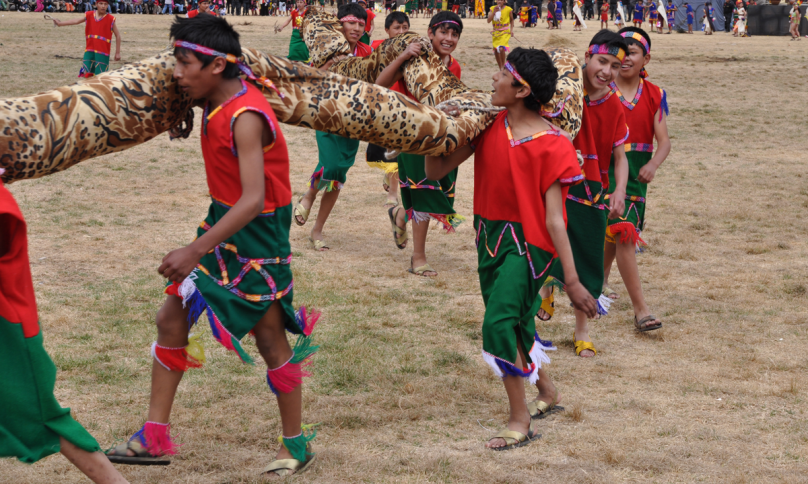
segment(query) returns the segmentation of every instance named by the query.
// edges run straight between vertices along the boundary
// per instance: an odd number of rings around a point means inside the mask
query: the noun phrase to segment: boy
[[[357,2],[363,9],[364,7],[367,17],[366,26],[365,24],[364,33],[360,39],[360,42],[370,45],[371,43],[370,39],[375,29],[375,18],[376,14],[372,10],[367,8],[367,4],[366,0],[358,0]]]
[[[492,34],[493,49],[498,67],[501,70],[509,51],[509,41],[513,34],[513,10],[507,5],[505,0],[496,0],[496,5],[492,6],[488,14],[487,22],[492,24],[493,29]]]
[[[693,26],[695,17],[693,7],[687,2],[685,2],[684,5],[686,8],[687,23],[688,29],[688,34],[693,34]],[[634,25],[638,28],[639,26]]]
[[[388,210],[396,245],[400,249],[405,249],[407,238],[406,227],[407,221],[412,220],[413,239],[414,245],[409,272],[419,276],[434,277],[438,274],[427,262],[425,246],[430,219],[438,220],[447,232],[451,233],[464,219],[454,211],[455,182],[457,178],[457,170],[452,170],[437,181],[428,180],[424,169],[424,156],[400,153],[398,163],[402,205]],[[460,63],[450,55],[456,48],[464,25],[458,15],[449,11],[441,11],[430,19],[427,33],[434,51],[442,60],[450,72],[459,79],[461,75]],[[397,85],[405,95],[411,96],[402,78],[402,66],[407,60],[421,54],[420,43],[413,42],[405,51],[379,74],[376,83],[385,87]]]
[[[601,19],[600,25],[602,30],[603,29],[608,28],[608,13],[609,7],[608,3],[604,2],[601,7]]]
[[[296,206],[294,213],[295,223],[301,227],[305,224],[319,191],[325,190],[316,219],[309,238],[314,249],[318,251],[330,250],[328,246],[323,240],[322,233],[324,225],[339,196],[341,190],[346,180],[348,170],[353,166],[360,142],[336,135],[323,133],[318,131],[316,136],[319,153],[319,162],[310,178],[308,189]],[[355,57],[365,57],[371,53],[371,47],[359,40],[364,33],[367,15],[364,9],[355,2],[339,6],[337,16],[343,27],[343,33]],[[326,70],[338,59],[332,59],[320,68]]]
[[[114,16],[107,13],[108,5],[107,0],[97,0],[97,11],[87,11],[82,17],[66,21],[61,21],[53,18],[54,25],[58,27],[86,23],[85,27],[86,47],[79,76],[87,78],[109,71],[110,44],[113,33],[116,41],[116,46],[114,60],[119,62],[121,58],[120,52],[121,38]]]
[[[291,196],[288,151],[276,117],[260,90],[239,77],[243,70],[252,81],[256,77],[237,59],[242,55],[238,34],[225,19],[204,14],[191,19],[177,18],[170,28],[177,63],[173,73],[181,89],[194,99],[205,100],[201,144],[212,201],[207,217],[197,230],[198,237],[188,246],[167,253],[158,271],[168,279],[167,298],[157,315],[158,339],[153,345],[152,389],[147,423],[129,440],[106,453],[112,462],[140,465],[168,462],[164,455],[177,453],[169,431],[169,418],[175,394],[185,371],[201,366],[205,356],[198,342],[188,340],[190,327],[205,312],[215,338],[228,349],[237,353],[244,362],[252,362],[239,343],[248,332],[255,336],[257,347],[267,366],[267,383],[277,398],[282,428],[282,444],[275,461],[262,471],[284,476],[304,469],[315,459],[308,442],[315,437],[304,435],[301,421],[302,379],[307,361],[315,349],[308,338],[318,316],[292,307],[291,251],[288,237],[291,220]],[[293,351],[284,330],[300,335]]]
[[[608,30],[602,30],[592,38],[588,50],[585,54],[585,65],[582,74],[585,96],[581,130],[574,140],[575,149],[580,150],[584,160],[583,171],[585,178],[583,184],[571,188],[566,201],[566,210],[568,218],[567,232],[573,255],[578,278],[594,298],[598,298],[598,314],[606,315],[611,300],[600,296],[604,277],[603,266],[603,242],[592,235],[606,230],[608,218],[614,218],[623,214],[625,203],[619,194],[624,196],[628,169],[623,143],[628,135],[623,107],[617,97],[613,96],[610,84],[617,75],[627,51],[626,43],[620,35]],[[576,324],[572,339],[576,355],[583,357],[594,357],[597,352],[589,337],[587,316],[583,311],[575,310]],[[553,287],[556,283],[551,281],[542,291],[542,297],[546,298],[538,317],[545,320],[552,316]],[[552,277],[563,284],[567,275],[557,263],[550,272]],[[608,206],[604,205],[603,196],[610,188],[615,194]],[[611,168],[615,174],[615,181],[611,183],[606,175]]]
[[[128,483],[101,452],[97,442],[70,414],[70,410],[60,406],[53,393],[56,376],[56,368],[44,348],[41,329],[39,325],[35,297],[29,264],[26,223],[13,197],[0,180],[0,358],[3,389],[0,395],[0,457],[13,457],[30,464],[59,451],[94,482],[109,484]]]
[[[291,12],[290,18],[281,26],[276,31],[281,32],[290,23],[292,23],[293,29],[289,46],[289,52],[287,58],[294,61],[298,61],[308,63],[310,58],[309,52],[300,32],[300,28],[302,24],[302,18],[307,14],[306,0],[296,0],[296,7]]]
[[[712,5],[709,1],[704,5],[704,11],[703,22],[705,35],[712,35],[715,30],[714,25],[714,13]]]
[[[662,327],[662,322],[651,313],[645,301],[635,255],[635,247],[641,240],[640,236],[644,226],[647,188],[647,184],[653,181],[656,171],[670,153],[671,145],[667,129],[666,118],[668,108],[665,91],[644,79],[647,75],[645,68],[651,58],[650,52],[651,40],[645,30],[628,27],[619,32],[626,40],[629,49],[620,71],[612,86],[623,104],[629,129],[629,137],[625,146],[629,172],[625,196],[627,205],[621,217],[609,221],[606,238],[604,264],[604,282],[603,293],[613,299],[618,299],[615,291],[607,286],[613,261],[616,257],[621,276],[631,299],[635,315],[635,327],[640,331],[656,330]],[[611,169],[609,175],[610,182],[614,180],[614,173]],[[654,138],[657,142],[657,152],[653,152]]]
[[[667,34],[672,34],[672,28],[675,23],[675,15],[679,8],[673,5],[673,0],[668,0],[667,11],[666,9],[667,16],[668,30]]]
[[[199,8],[194,10],[190,10],[187,14],[187,18],[193,18],[200,14],[205,14],[216,15],[216,13],[209,9],[210,4],[210,0],[201,0],[199,3]]]
[[[384,173],[383,186],[387,194],[387,199],[384,205],[388,210],[398,205],[399,182],[398,171],[398,158],[388,160],[385,156],[386,148],[369,143],[366,152],[366,162],[370,167],[381,169]],[[402,12],[394,11],[385,18],[385,33],[391,38],[409,31],[410,24],[408,16]],[[390,87],[390,89],[404,94],[408,93],[404,82],[400,80]],[[375,50],[384,40],[380,39],[373,42],[371,47]]]
[[[480,285],[486,309],[482,327],[484,360],[503,381],[510,405],[510,416],[507,428],[490,439],[485,447],[494,450],[507,450],[528,444],[541,436],[530,428],[532,407],[552,408],[561,398],[541,365],[550,362],[545,351],[555,349],[550,342],[541,341],[536,331],[534,316],[540,302],[539,288],[554,259],[558,256],[569,277],[568,292],[574,305],[590,316],[597,314],[596,303],[577,279],[572,254],[565,230],[564,199],[569,185],[580,182],[582,177],[573,146],[562,134],[539,114],[542,104],[549,102],[555,91],[558,74],[549,55],[540,50],[516,48],[508,55],[504,68],[493,76],[492,104],[506,108],[487,129],[471,143],[444,157],[426,157],[426,174],[431,179],[440,178],[456,168],[474,153],[474,209]],[[540,393],[536,401],[526,404],[524,378],[537,385]]]

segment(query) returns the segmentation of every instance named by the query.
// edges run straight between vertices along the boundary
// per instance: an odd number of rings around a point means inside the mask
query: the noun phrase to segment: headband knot
[[[625,57],[626,53],[624,49],[620,47],[614,46],[609,46],[605,44],[594,44],[589,47],[588,52],[593,55],[597,54],[610,55],[616,56],[621,63]]]
[[[174,43],[174,48],[181,48],[190,50],[201,54],[224,58],[227,62],[235,64],[243,74],[245,74],[250,80],[263,87],[269,88],[275,91],[278,96],[283,100],[284,96],[272,82],[272,81],[263,76],[258,79],[249,67],[241,61],[233,54],[219,52],[207,47],[177,39]]]

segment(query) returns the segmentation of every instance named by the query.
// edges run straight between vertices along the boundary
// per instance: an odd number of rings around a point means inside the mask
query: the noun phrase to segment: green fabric
[[[242,258],[259,259],[274,259],[272,263],[262,263],[259,271],[250,269],[237,284],[233,285],[245,265],[232,251],[217,247],[218,251],[226,268],[229,284],[222,286],[217,283],[223,279],[216,253],[206,254],[199,262],[211,275],[206,274],[198,268],[191,274],[198,289],[223,326],[240,341],[267,312],[273,301],[250,301],[232,291],[239,291],[248,295],[279,295],[288,288],[293,279],[290,263],[277,263],[276,258],[284,259],[291,255],[289,236],[292,212],[292,204],[276,209],[273,216],[258,216],[224,242],[235,247]],[[281,304],[286,330],[299,335],[301,331],[295,321],[295,312],[292,305],[293,293],[291,289],[277,300]],[[210,205],[209,213],[204,222],[213,227],[230,209],[215,202]],[[200,226],[196,236],[202,236],[206,230]]]
[[[525,242],[521,224],[507,221],[490,221],[475,214],[474,225],[477,233],[478,272],[485,309],[482,331],[483,335],[483,350],[515,365],[517,354],[517,343],[520,344],[528,363],[531,362],[528,354],[534,343],[536,331],[534,317],[542,303],[539,292],[553,258],[551,254]],[[526,244],[529,252],[524,252]]]
[[[403,207],[408,211],[419,212],[429,214],[437,214],[452,215],[456,213],[453,208],[455,191],[455,185],[458,169],[453,170],[439,181],[427,180],[425,172],[425,157],[421,155],[416,155],[401,153],[398,158],[399,178],[402,184],[407,186],[401,186],[400,190]]]
[[[319,162],[314,171],[316,175],[322,168],[323,172],[318,184],[318,189],[324,189],[328,191],[335,189],[340,189],[342,184],[346,182],[348,170],[354,165],[360,142],[358,141],[332,134],[316,131],[316,138],[319,154]]]
[[[580,281],[596,300],[601,294],[604,277],[604,239],[597,234],[605,234],[608,215],[607,211],[567,199],[565,203],[567,215],[567,232],[577,273]],[[556,260],[549,274],[563,283],[565,279],[560,260]],[[588,182],[591,190],[599,184]],[[575,196],[582,198],[580,194],[576,192]],[[598,193],[594,191],[593,196]]]
[[[86,73],[94,75],[97,75],[108,71],[109,67],[109,55],[90,51],[85,51],[83,58],[81,72],[82,74]]]
[[[646,198],[647,194],[647,184],[639,182],[638,179],[640,169],[648,163],[652,157],[653,153],[637,151],[625,152],[628,160],[629,172],[625,195]],[[609,219],[608,224],[611,225],[622,222],[628,221],[632,223],[639,233],[642,231],[644,226],[646,201],[634,201],[626,200],[626,205],[622,218]],[[614,173],[614,163],[611,163],[609,171],[610,189],[612,193],[616,184]]]
[[[362,36],[360,38],[359,42],[369,45],[371,44],[370,37],[368,33],[369,32],[364,32]]]
[[[56,368],[43,346],[42,332],[30,338],[24,338],[21,324],[13,324],[0,316],[0,364],[3,390],[0,394],[0,457],[15,457],[26,463],[32,463],[60,451],[60,436],[82,449],[91,452],[100,451],[98,443],[84,428],[71,417],[69,408],[62,408],[56,400],[53,393],[56,377]]]
[[[290,41],[288,59],[301,62],[308,63],[310,59],[310,54],[299,30],[297,29],[293,29]]]
[[[417,8],[417,0],[412,0],[405,3],[405,13],[409,14],[416,10]]]

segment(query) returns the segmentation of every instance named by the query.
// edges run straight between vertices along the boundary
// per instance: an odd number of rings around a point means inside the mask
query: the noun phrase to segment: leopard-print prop
[[[336,62],[328,69],[338,74],[373,83],[381,72],[406,49],[411,42],[418,40],[426,47],[420,56],[409,60],[404,66],[404,77],[408,90],[422,103],[434,106],[451,99],[461,104],[491,108],[490,93],[469,89],[447,69],[437,54],[433,52],[429,40],[410,32],[384,41],[368,57],[351,57]],[[568,49],[558,48],[548,51],[559,73],[556,92],[552,100],[541,109],[545,112],[559,114],[548,118],[553,124],[575,136],[580,129],[583,106],[583,90],[580,75],[580,62],[575,54]],[[304,18],[301,28],[315,66],[323,65],[331,57],[350,54],[349,46],[342,32],[342,25],[333,15],[320,11],[310,10]],[[463,114],[487,126],[495,118],[491,113],[467,112]]]
[[[179,125],[192,105],[192,101],[180,91],[172,76],[175,59],[169,51],[148,59],[68,86],[26,97],[0,100],[0,168],[7,169],[2,176],[4,182],[35,178],[61,171],[84,160],[135,146]],[[449,117],[437,109],[421,104],[393,91],[246,48],[244,59],[258,77],[264,76],[271,80],[286,97],[282,100],[271,89],[264,92],[280,122],[371,142],[389,149],[424,155],[441,155],[452,152],[478,135],[486,126],[471,116]]]

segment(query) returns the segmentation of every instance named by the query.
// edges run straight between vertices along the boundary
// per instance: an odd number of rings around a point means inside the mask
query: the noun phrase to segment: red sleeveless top
[[[22,324],[23,335],[26,339],[35,336],[39,333],[39,329],[36,304],[29,262],[26,224],[18,206],[11,194],[0,180],[0,219],[6,227],[5,234],[10,237],[6,240],[0,240],[0,245],[8,248],[5,254],[0,254],[0,316],[13,324]],[[5,237],[1,232],[0,237]]]
[[[116,18],[110,14],[106,14],[101,20],[96,20],[95,11],[90,11],[85,14],[86,20],[85,25],[86,47],[86,51],[89,51],[109,55],[111,49],[112,29]]]
[[[613,82],[612,86],[624,107],[624,112],[630,133],[626,143],[626,151],[632,151],[653,152],[654,134],[654,115],[663,108],[664,91],[659,87],[641,78],[637,92],[632,100],[626,100]]]
[[[234,96],[212,111],[205,107],[202,126],[201,143],[210,195],[216,202],[231,207],[238,201],[242,194],[239,166],[233,128],[239,115],[247,111],[258,113],[265,119],[273,138],[272,144],[264,147],[265,198],[263,214],[273,213],[276,208],[290,205],[292,195],[289,176],[289,157],[286,143],[273,110],[258,88],[242,80],[242,89]]]

